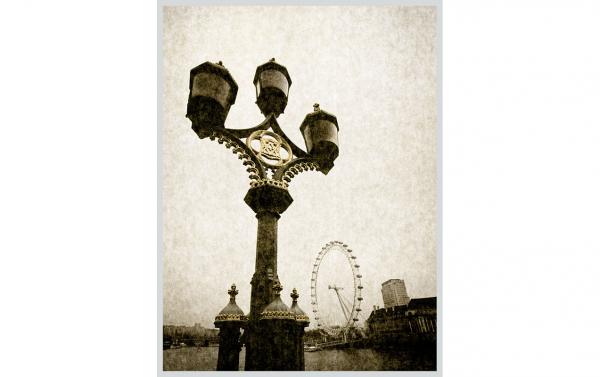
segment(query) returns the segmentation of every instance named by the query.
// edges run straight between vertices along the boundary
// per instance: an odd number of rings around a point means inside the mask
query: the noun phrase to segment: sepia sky
[[[380,283],[392,278],[405,279],[409,297],[436,296],[436,155],[436,8],[391,6],[353,7],[207,7],[164,7],[163,33],[163,115],[162,126],[163,324],[200,324],[212,328],[215,315],[228,303],[227,289],[234,282],[238,288],[237,304],[248,313],[256,247],[257,221],[253,212],[243,201],[250,184],[240,160],[221,144],[197,137],[185,115],[190,69],[206,61],[222,61],[239,85],[238,96],[227,117],[226,128],[254,127],[264,119],[257,106],[252,81],[257,66],[273,58],[287,68],[292,80],[287,108],[277,121],[293,142],[306,148],[298,127],[315,102],[338,118],[340,155],[328,175],[307,171],[293,178],[289,190],[295,202],[280,217],[278,231],[278,275],[283,286],[282,299],[289,305],[291,288],[298,288],[300,307],[311,316],[311,327],[315,325],[310,304],[310,278],[314,260],[323,245],[332,240],[344,241],[354,250],[363,278],[363,315],[366,320],[374,305],[383,306]],[[320,268],[319,301],[332,320],[342,315],[333,292],[326,289],[329,283],[351,289],[351,269],[341,255],[329,254]]]

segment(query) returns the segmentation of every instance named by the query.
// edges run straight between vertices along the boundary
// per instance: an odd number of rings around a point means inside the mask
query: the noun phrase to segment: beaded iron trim
[[[215,322],[230,321],[246,321],[247,319],[248,318],[244,315],[238,314],[220,314],[216,316],[215,321]]]
[[[309,317],[305,315],[296,315],[296,321],[303,322],[310,322]]]
[[[296,318],[294,314],[288,311],[263,311],[260,316],[260,319],[294,319]]]

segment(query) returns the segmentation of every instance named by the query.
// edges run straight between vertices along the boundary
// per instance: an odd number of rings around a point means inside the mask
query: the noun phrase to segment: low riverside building
[[[435,343],[437,330],[436,297],[410,299],[407,305],[400,305],[388,308],[378,309],[373,310],[366,322],[368,335],[374,345],[385,346],[395,346],[405,343]]]

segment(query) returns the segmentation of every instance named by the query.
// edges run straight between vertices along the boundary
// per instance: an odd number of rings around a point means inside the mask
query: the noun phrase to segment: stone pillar
[[[255,364],[258,370],[275,370],[279,371],[292,370],[297,370],[296,361],[295,335],[296,325],[295,316],[283,302],[280,297],[280,292],[282,288],[279,283],[275,283],[273,287],[274,300],[263,310],[259,317],[258,326],[261,332],[260,354],[256,355]]]
[[[240,326],[233,324],[224,324],[220,326],[219,339],[219,347],[217,367],[217,371],[239,371],[239,354],[241,350],[241,344],[239,340],[240,336]]]
[[[228,292],[230,296],[230,303],[216,316],[214,326],[220,329],[219,334],[219,346],[217,366],[217,371],[239,371],[239,354],[241,349],[240,334],[240,329],[243,328],[246,322],[246,317],[241,309],[236,305],[235,298],[238,292],[234,283]]]
[[[305,370],[304,355],[304,328],[309,325],[309,318],[298,305],[297,300],[299,296],[295,287],[290,295],[293,301],[290,310],[295,316],[294,335],[293,333],[295,355],[294,356],[294,370],[302,371]]]
[[[266,341],[264,355],[261,360],[263,364],[261,369],[265,370],[282,371],[297,370],[295,342],[294,336],[295,328],[295,321],[292,315],[286,317],[272,318],[268,318],[264,317],[260,319],[261,326],[264,332]]]

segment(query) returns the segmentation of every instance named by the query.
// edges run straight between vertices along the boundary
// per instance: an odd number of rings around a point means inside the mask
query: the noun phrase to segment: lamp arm
[[[235,129],[227,128],[227,132],[228,131],[234,136],[240,139],[246,138],[250,136],[254,132],[258,130],[266,130],[270,128],[272,122],[271,115],[264,119],[260,124],[254,127],[243,129]]]
[[[286,188],[293,177],[301,172],[311,170],[321,171],[320,166],[316,159],[311,156],[291,141],[283,131],[277,122],[274,114],[269,114],[260,124],[254,127],[243,129],[237,129],[214,127],[206,127],[194,129],[201,139],[208,137],[212,141],[216,139],[219,144],[224,144],[227,149],[233,148],[232,152],[238,155],[238,158],[242,160],[251,181],[251,186],[267,183],[274,184]],[[288,144],[294,157],[291,161],[280,167],[275,170],[272,179],[268,177],[265,166],[260,159],[249,147],[242,139],[247,138],[256,131],[261,130],[267,130],[270,128]]]
[[[293,153],[293,154],[299,158],[308,158],[311,156],[299,147],[294,144],[287,136],[280,127],[276,121],[273,114],[272,114],[268,116],[273,118],[272,119],[271,127],[275,133],[282,137],[290,146]]]
[[[320,169],[319,165],[315,159],[311,157],[301,157],[294,159],[276,170],[273,176],[273,180],[285,182],[286,186],[291,180],[294,176],[304,171],[313,170],[319,171]]]
[[[228,129],[222,128],[212,128],[209,130],[204,130],[201,137],[199,133],[200,138],[208,137],[209,139],[214,141],[216,139],[219,144],[224,144],[227,149],[233,148],[232,152],[238,155],[238,157],[246,167],[246,171],[249,173],[249,177],[252,182],[267,178],[265,169],[258,158],[242,140],[236,136],[236,134]]]

